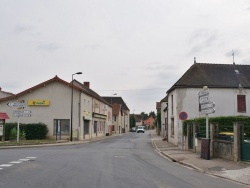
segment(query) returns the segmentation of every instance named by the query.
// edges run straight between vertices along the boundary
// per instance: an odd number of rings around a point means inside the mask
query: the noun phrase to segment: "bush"
[[[48,131],[47,125],[46,125],[42,123],[35,123],[33,124],[20,124],[19,126],[20,132],[19,137],[20,139],[33,140],[42,139],[46,139]],[[5,140],[16,139],[17,123],[6,123],[5,126]]]
[[[210,117],[209,120],[209,124],[212,123],[218,123],[219,125],[219,132],[227,131],[228,132],[233,132],[233,126],[234,122],[244,122],[245,126],[246,126],[246,130],[249,130],[250,133],[250,117],[246,116],[222,116],[220,117]],[[197,123],[199,126],[199,135],[200,133],[201,137],[205,137],[206,133],[206,119],[205,117],[203,118],[199,118],[191,119],[183,121],[183,135],[187,136],[187,125],[190,123]]]

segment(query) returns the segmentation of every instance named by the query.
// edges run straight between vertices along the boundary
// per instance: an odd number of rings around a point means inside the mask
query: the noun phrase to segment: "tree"
[[[129,119],[130,121],[130,128],[135,127],[136,126],[134,114],[130,114],[129,118],[130,117]]]
[[[151,115],[154,119],[156,116],[156,115],[154,111],[151,111],[149,114],[150,117]]]

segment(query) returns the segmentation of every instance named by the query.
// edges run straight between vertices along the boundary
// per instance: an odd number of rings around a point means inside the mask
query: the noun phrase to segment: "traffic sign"
[[[11,102],[6,104],[10,107],[25,107],[25,103],[23,102]]]
[[[12,115],[15,117],[31,117],[31,114],[19,113],[17,113]]]
[[[209,102],[207,103],[201,104],[201,110],[204,110],[208,108],[214,108],[215,107],[215,103],[213,102]]]
[[[199,97],[199,103],[201,104],[210,102],[209,101],[209,96],[207,95],[208,96],[203,96]]]
[[[179,115],[179,119],[182,120],[186,120],[188,118],[188,114],[185,112],[180,112]]]
[[[13,113],[14,114],[20,113],[29,114],[32,112],[28,110],[14,110]]]
[[[202,112],[200,113],[205,114],[210,114],[215,112],[215,109],[213,108],[208,108],[200,111]]]
[[[209,91],[207,90],[203,90],[199,92],[198,95],[200,96],[204,96],[209,95]]]

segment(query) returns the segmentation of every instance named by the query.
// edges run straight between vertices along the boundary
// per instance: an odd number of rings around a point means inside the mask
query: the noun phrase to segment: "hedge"
[[[212,123],[218,123],[219,127],[219,132],[227,131],[228,132],[233,132],[233,123],[236,122],[244,122],[246,132],[250,132],[250,117],[248,116],[222,116],[220,117],[209,117],[209,124]],[[202,136],[206,135],[206,119],[205,117],[203,118],[199,118],[191,119],[183,121],[183,135],[186,136],[187,136],[187,125],[190,123],[195,123],[199,124],[200,131],[199,129],[199,131]]]
[[[20,132],[23,131],[25,132],[25,136],[26,140],[33,140],[42,139],[46,139],[48,131],[47,125],[46,125],[43,123],[33,123],[31,124],[20,124],[19,126]],[[10,138],[11,131],[13,128],[17,128],[17,123],[6,123],[5,126],[5,140],[9,140]]]

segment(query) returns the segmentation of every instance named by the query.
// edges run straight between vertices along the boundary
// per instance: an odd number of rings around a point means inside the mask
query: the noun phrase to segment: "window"
[[[174,118],[171,118],[171,135],[173,138],[174,134]]]
[[[54,123],[53,135],[56,135],[56,133],[62,135],[69,135],[70,133],[70,120],[68,119],[56,119],[55,118]]]
[[[243,113],[247,112],[246,111],[246,96],[244,95],[237,95],[237,111]]]

